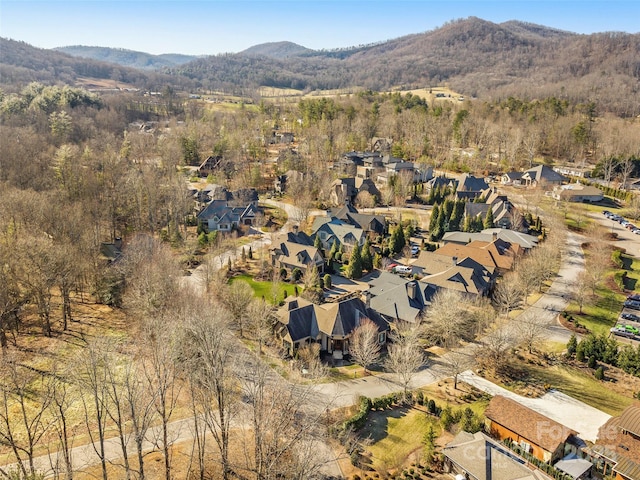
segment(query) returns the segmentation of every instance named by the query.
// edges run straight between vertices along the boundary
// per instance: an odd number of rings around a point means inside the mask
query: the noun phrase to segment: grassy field
[[[633,401],[631,397],[613,389],[611,384],[598,380],[588,371],[568,365],[535,365],[523,362],[518,362],[517,367],[522,373],[518,377],[523,379],[505,384],[505,388],[517,392],[528,383],[534,382],[539,384],[548,386],[611,415],[618,415]]]
[[[254,296],[258,298],[264,298],[268,301],[272,302],[272,293],[273,283],[269,281],[257,281],[247,274],[237,275],[230,279],[230,283],[237,281],[243,281],[247,282],[254,292]],[[279,282],[278,287],[277,302],[281,301],[285,298],[284,293],[286,290],[287,296],[295,296],[295,285]],[[300,286],[298,286],[299,293],[304,289]]]

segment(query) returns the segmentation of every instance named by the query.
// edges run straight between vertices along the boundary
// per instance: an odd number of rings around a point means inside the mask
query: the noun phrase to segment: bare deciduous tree
[[[4,375],[0,383],[0,444],[11,451],[23,478],[32,478],[38,473],[34,462],[36,447],[49,428],[49,423],[45,417],[52,399],[46,390],[38,390],[38,385],[42,380],[37,373],[28,368],[22,367],[17,363],[16,359],[6,356],[0,360],[1,369]]]
[[[482,365],[495,371],[500,371],[509,359],[508,352],[516,346],[516,338],[513,332],[505,325],[499,325],[491,332],[482,338],[481,343],[476,350],[476,360]]]
[[[319,457],[320,445],[324,441],[325,431],[321,423],[323,407],[311,411],[308,407],[314,394],[313,389],[287,383],[277,376],[264,364],[256,359],[247,359],[242,377],[242,392],[248,407],[247,416],[250,420],[250,439],[246,447],[248,462],[245,468],[254,473],[256,480],[266,480],[274,478],[311,478],[317,474],[323,459]]]
[[[425,313],[424,331],[427,339],[432,343],[448,348],[454,345],[462,339],[466,339],[473,330],[470,324],[471,318],[463,300],[460,294],[456,291],[448,289],[441,289],[435,294],[430,307]]]
[[[399,376],[402,384],[405,398],[411,381],[414,376],[425,364],[425,358],[423,350],[420,344],[418,328],[414,325],[401,321],[396,323],[396,329],[390,335],[392,343],[387,346],[388,354],[385,364],[386,368]]]
[[[248,320],[250,300],[253,298],[253,291],[247,282],[239,280],[233,282],[228,286],[224,288],[220,294],[220,299],[230,315],[232,322],[232,328],[238,329],[240,337],[244,337],[245,329],[245,325]]]
[[[190,320],[185,326],[181,345],[184,372],[189,376],[192,387],[191,392],[201,414],[207,429],[213,437],[219,449],[222,476],[225,480],[229,479],[233,471],[230,455],[231,424],[239,405],[239,395],[238,377],[234,370],[237,366],[238,352],[238,342],[231,337],[226,321],[224,309],[219,306],[210,305],[204,309],[201,305],[190,311]]]
[[[585,303],[587,303],[590,297],[590,292],[593,287],[591,285],[593,278],[588,272],[583,270],[584,271],[579,272],[577,277],[571,286],[571,297],[578,305],[580,314],[582,314]]]
[[[367,373],[367,368],[376,362],[380,358],[381,346],[378,340],[379,332],[378,326],[368,318],[363,318],[357,327],[353,330],[349,344],[349,352],[353,360],[364,368],[365,376]]]
[[[507,319],[511,311],[521,305],[523,298],[523,294],[517,281],[515,281],[515,274],[507,274],[497,283],[492,295],[492,299],[497,308],[503,311]]]
[[[544,339],[548,321],[543,320],[535,311],[530,309],[520,315],[513,324],[514,332],[518,343],[525,346],[530,354]]]
[[[167,312],[161,317],[154,317],[145,321],[141,330],[141,345],[143,349],[142,370],[142,375],[146,382],[153,398],[155,410],[161,424],[161,438],[156,442],[163,454],[164,462],[165,480],[171,480],[172,467],[171,462],[170,449],[172,442],[169,436],[168,425],[174,412],[181,390],[181,383],[178,379],[178,370],[176,365],[177,351],[177,331],[174,325],[187,320],[180,316],[180,311],[172,311]]]
[[[450,351],[442,357],[442,360],[448,373],[454,378],[454,389],[457,389],[458,377],[459,374],[467,370],[473,366],[474,362],[473,356],[463,351]]]

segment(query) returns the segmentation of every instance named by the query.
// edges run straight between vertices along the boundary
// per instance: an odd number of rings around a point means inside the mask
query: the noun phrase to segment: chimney
[[[498,238],[498,233],[494,231],[492,234],[492,240],[495,242]]]
[[[413,281],[407,284],[407,293],[410,299],[415,300],[416,298],[416,292],[417,286],[415,281]]]
[[[453,266],[456,266],[457,264],[458,258],[457,256],[453,256],[452,258]]]
[[[292,230],[294,234],[297,234],[299,229],[299,226],[297,225],[293,225]]]

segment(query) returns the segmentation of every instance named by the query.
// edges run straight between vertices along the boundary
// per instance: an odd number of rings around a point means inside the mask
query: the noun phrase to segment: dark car
[[[624,302],[623,306],[626,308],[632,309],[635,310],[640,310],[640,301],[628,300]]]
[[[627,296],[627,300],[636,301],[640,301],[640,294],[634,294]]]
[[[620,316],[622,319],[631,321],[640,322],[640,316],[637,315],[632,313],[622,313]]]

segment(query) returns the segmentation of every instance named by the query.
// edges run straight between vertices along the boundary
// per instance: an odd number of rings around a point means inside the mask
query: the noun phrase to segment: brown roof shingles
[[[517,434],[521,437],[551,453],[555,452],[560,445],[566,441],[568,437],[577,433],[569,428],[521,404],[504,396],[497,395],[492,398],[484,414],[486,418],[500,425]]]

